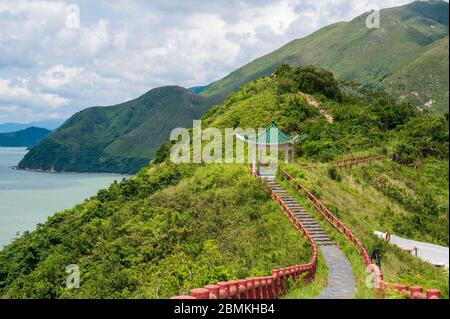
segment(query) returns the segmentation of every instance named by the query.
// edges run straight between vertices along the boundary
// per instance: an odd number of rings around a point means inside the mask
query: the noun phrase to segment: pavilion
[[[306,134],[291,136],[286,134],[279,129],[273,120],[271,124],[268,128],[266,128],[262,134],[255,136],[244,136],[237,134],[237,138],[253,145],[253,150],[258,153],[258,171],[257,173],[256,157],[255,153],[252,160],[252,172],[261,175],[274,175],[274,173],[265,173],[260,169],[265,165],[263,162],[263,153],[264,155],[268,146],[272,152],[273,149],[277,149],[277,151],[284,151],[284,155],[285,163],[293,162],[294,156],[294,145],[300,143],[306,136]],[[273,162],[277,165],[278,158]]]

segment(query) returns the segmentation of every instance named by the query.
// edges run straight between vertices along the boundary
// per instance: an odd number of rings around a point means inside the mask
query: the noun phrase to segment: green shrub
[[[332,73],[323,69],[310,65],[308,65],[292,68],[287,65],[283,65],[275,69],[274,73],[277,75],[278,89],[278,93],[284,93],[296,91],[301,91],[305,93],[312,93],[310,94],[318,93],[322,94],[328,98],[338,100],[342,100],[342,94],[339,89],[338,84]]]
[[[331,165],[330,165],[327,170],[327,174],[330,179],[337,181],[341,181],[342,177],[341,177],[340,173],[336,167],[337,166]]]
[[[109,189],[100,191],[99,195],[73,208],[50,217],[49,221],[35,230],[20,237],[0,251],[0,297],[7,298],[165,298],[175,295],[188,293],[189,289],[221,281],[270,274],[272,269],[307,262],[311,256],[310,245],[298,233],[263,189],[258,181],[249,174],[245,166],[233,165],[174,165],[167,162],[141,170],[138,175],[122,182],[113,184]],[[74,262],[81,270],[81,289],[67,289],[63,286],[66,275],[65,267]]]

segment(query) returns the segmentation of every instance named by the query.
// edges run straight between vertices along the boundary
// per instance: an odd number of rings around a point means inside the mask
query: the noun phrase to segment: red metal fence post
[[[266,277],[262,277],[260,281],[261,285],[261,299],[268,299],[267,283],[267,279]]]
[[[216,284],[220,287],[219,291],[219,295],[220,299],[228,299],[229,297],[229,283],[227,282],[219,282]]]
[[[230,298],[235,299],[239,299],[238,286],[238,282],[235,280],[231,280],[233,281],[229,281],[229,292]]]
[[[411,297],[414,299],[420,299],[420,297],[423,292],[423,288],[420,286],[412,286],[410,289],[411,293]]]
[[[426,293],[427,299],[439,299],[441,298],[441,294],[440,290],[434,289],[428,289]]]
[[[191,296],[196,298],[197,299],[209,299],[210,290],[203,288],[194,288],[196,289],[191,289]]]
[[[272,275],[274,278],[274,291],[275,297],[279,295],[280,293],[281,288],[280,287],[280,283],[279,270],[272,270]]]
[[[256,299],[255,289],[254,280],[253,278],[247,278],[247,293],[248,299]]]
[[[268,299],[275,299],[276,294],[275,293],[275,280],[274,276],[267,276],[267,291]]]
[[[255,295],[255,299],[261,299],[261,279],[258,277],[256,277],[252,279],[254,279]]]
[[[247,292],[247,280],[243,279],[239,280],[238,281],[238,289],[239,299],[248,299]]]
[[[220,286],[216,285],[206,285],[204,288],[209,290],[209,299],[219,299],[220,297],[219,292]]]
[[[279,273],[280,275],[280,294],[284,294],[285,292],[285,286],[286,274],[284,270],[285,269],[281,269]]]

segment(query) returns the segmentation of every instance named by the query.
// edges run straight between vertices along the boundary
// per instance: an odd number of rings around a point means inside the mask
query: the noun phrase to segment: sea
[[[0,250],[25,231],[32,231],[38,223],[45,223],[48,217],[59,211],[72,207],[97,193],[101,189],[106,188],[115,180],[121,180],[127,176],[116,174],[76,173],[57,173],[28,171],[13,169],[27,153],[27,148],[12,147],[0,147]]]

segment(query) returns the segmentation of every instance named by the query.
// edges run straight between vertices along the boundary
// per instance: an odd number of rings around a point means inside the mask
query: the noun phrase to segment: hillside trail
[[[325,109],[321,108],[318,101],[311,97],[306,94],[300,92],[300,95],[304,97],[309,105],[317,109],[318,109],[319,113],[325,117],[327,119],[328,123],[332,124],[334,120],[334,119]]]
[[[355,279],[351,264],[347,258],[335,243],[333,242],[325,231],[315,219],[311,217],[309,213],[298,203],[296,199],[287,193],[288,192],[276,182],[274,177],[265,176],[264,178],[273,192],[281,196],[281,199],[285,204],[293,213],[296,219],[300,221],[308,231],[315,243],[319,245],[321,251],[328,271],[328,284],[315,299],[348,299],[352,298],[356,291],[355,286]]]
[[[438,245],[409,239],[394,235],[389,235],[389,240],[388,242],[399,247],[404,250],[414,250],[416,247],[416,256],[424,261],[434,265],[449,268],[449,247],[442,246]],[[383,239],[387,239],[387,234],[379,231],[374,231],[374,234],[378,237]]]

